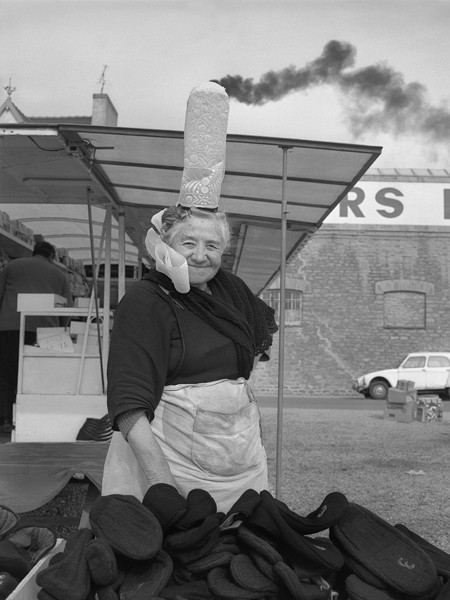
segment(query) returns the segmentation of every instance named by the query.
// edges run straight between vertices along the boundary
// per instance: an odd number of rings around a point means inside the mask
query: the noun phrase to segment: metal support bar
[[[83,337],[81,356],[77,381],[76,394],[80,393],[85,362],[89,330],[92,318],[92,313],[94,306],[94,286],[91,292],[85,330]],[[103,246],[106,234],[105,231],[106,224],[104,220],[100,241],[100,245],[98,251],[96,265],[92,265],[93,275],[98,281],[99,272],[99,268],[103,251]],[[98,309],[96,310],[97,322],[99,321],[98,316]],[[100,359],[100,367],[103,371],[103,366]],[[101,352],[99,352],[99,356],[101,357]],[[95,273],[93,272],[95,267]]]
[[[90,246],[91,248],[92,276],[93,274],[93,288],[95,309],[97,324],[97,332],[99,347],[102,389],[104,395],[106,390],[102,352],[102,346],[99,315],[98,292],[96,266],[94,247],[93,227],[92,225],[93,221],[92,216],[91,197],[91,189],[87,187],[87,204],[88,210],[89,230],[91,242]]]
[[[118,303],[124,295],[126,287],[125,286],[126,275],[125,272],[125,212],[122,210],[120,210],[118,218],[119,229],[118,248],[119,253],[118,272]]]
[[[104,289],[103,306],[104,310],[103,323],[103,334],[102,341],[103,345],[102,349],[103,369],[104,374],[106,374],[109,349],[110,312],[111,286],[111,251],[112,237],[111,233],[112,215],[112,208],[110,204],[106,208],[105,220],[106,226],[105,264],[104,267]]]
[[[283,153],[282,192],[281,215],[281,240],[280,263],[280,303],[279,320],[278,387],[277,410],[277,428],[276,451],[276,477],[275,492],[276,498],[281,498],[282,476],[282,458],[283,410],[284,369],[285,317],[285,292],[286,270],[286,250],[287,228],[287,204],[286,195],[287,173],[287,152],[292,147],[286,146],[281,146]]]

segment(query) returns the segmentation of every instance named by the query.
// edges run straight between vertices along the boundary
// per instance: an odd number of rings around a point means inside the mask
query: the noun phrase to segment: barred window
[[[301,326],[302,322],[302,292],[297,290],[287,289],[285,292],[285,325],[290,326]],[[266,290],[261,294],[261,298],[270,306],[275,310],[275,318],[277,323],[279,323],[280,303],[280,290],[276,289],[274,290]]]

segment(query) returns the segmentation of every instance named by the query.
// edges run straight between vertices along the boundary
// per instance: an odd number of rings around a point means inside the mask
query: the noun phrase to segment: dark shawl
[[[254,357],[265,352],[272,345],[272,335],[278,329],[274,319],[274,310],[254,295],[245,283],[238,277],[220,268],[216,275],[208,284],[211,290],[212,294],[204,292],[193,286],[188,293],[182,294],[176,291],[171,280],[165,275],[154,270],[150,271],[143,279],[151,281],[160,285],[168,291],[173,299],[191,311],[209,325],[233,341],[236,349],[239,368],[245,378],[249,378],[253,365]]]

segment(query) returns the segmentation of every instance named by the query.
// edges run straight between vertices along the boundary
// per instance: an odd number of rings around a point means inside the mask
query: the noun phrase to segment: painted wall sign
[[[349,224],[418,225],[429,226],[450,225],[450,183],[401,182],[389,181],[380,182],[360,181],[330,214],[324,222],[328,224],[344,223]]]

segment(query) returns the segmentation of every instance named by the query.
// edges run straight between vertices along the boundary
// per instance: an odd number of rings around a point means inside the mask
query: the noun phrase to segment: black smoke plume
[[[269,71],[261,76],[259,81],[254,82],[253,78],[244,78],[239,75],[234,76],[228,75],[218,80],[214,80],[225,88],[229,96],[249,105],[262,105],[270,101],[276,101],[294,92],[305,91],[315,86],[330,85],[338,89],[343,96],[344,114],[354,135],[358,137],[368,131],[395,133],[418,133],[435,142],[448,142],[450,138],[450,113],[446,105],[433,106],[426,100],[427,92],[426,87],[417,82],[405,83],[403,75],[386,64],[381,63],[358,69],[353,69],[357,50],[350,43],[333,40],[326,44],[321,55],[301,68],[290,66],[279,71]]]

